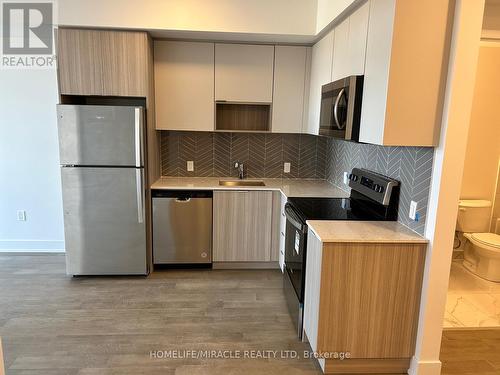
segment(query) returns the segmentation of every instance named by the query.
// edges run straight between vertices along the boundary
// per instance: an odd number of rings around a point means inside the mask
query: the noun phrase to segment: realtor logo
[[[53,3],[31,3],[5,2],[2,4],[3,44],[3,55],[15,54],[26,55],[51,55],[53,52]]]

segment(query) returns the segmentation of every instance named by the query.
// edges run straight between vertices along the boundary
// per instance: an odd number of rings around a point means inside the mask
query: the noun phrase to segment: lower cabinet
[[[280,193],[280,216],[279,239],[279,264],[282,272],[284,272],[285,260],[285,240],[286,222],[285,209],[285,205],[287,201],[287,197]]]
[[[304,331],[313,351],[326,354],[318,359],[324,373],[406,373],[410,365],[411,358],[414,353],[423,273],[426,248],[427,244],[396,242],[392,243],[348,242],[323,243],[313,234],[309,232],[307,250],[304,315]],[[349,354],[348,360],[342,360],[329,353]]]
[[[271,261],[272,216],[273,198],[271,191],[214,191],[213,198],[213,262],[267,262]]]

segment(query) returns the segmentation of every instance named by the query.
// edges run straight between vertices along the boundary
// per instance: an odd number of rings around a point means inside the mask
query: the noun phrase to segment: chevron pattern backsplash
[[[240,161],[245,164],[247,176],[251,178],[314,178],[325,179],[326,164],[326,138],[303,134],[232,133],[214,132],[196,132],[162,131],[161,136],[161,160],[163,176],[204,177],[214,176],[218,177],[237,176],[237,171],[233,166],[235,161]],[[194,161],[194,171],[189,173],[186,169],[186,163],[189,159]],[[283,173],[284,162],[291,162],[291,173]]]
[[[427,147],[392,147],[363,144],[328,138],[327,145],[326,177],[329,181],[343,189],[348,190],[347,186],[343,184],[343,171],[349,172],[355,167],[365,168],[399,180],[401,184],[398,221],[419,233],[424,233],[430,188],[433,161],[434,149]],[[420,217],[418,223],[408,217],[411,200],[417,201],[417,212]]]
[[[235,160],[245,163],[248,178],[312,178],[325,179],[347,191],[348,187],[343,184],[343,171],[349,172],[355,167],[367,168],[401,181],[400,199],[398,221],[423,235],[424,231],[430,187],[434,149],[423,147],[389,147],[356,143],[319,136],[291,134],[239,133],[161,131],[161,159],[163,176],[204,177],[212,176],[219,177],[237,177],[237,171],[232,167]],[[415,222],[408,218],[410,203],[413,199],[418,203],[419,222]],[[187,172],[186,167],[187,160],[194,160],[195,172]],[[291,173],[283,173],[283,162],[291,162]]]

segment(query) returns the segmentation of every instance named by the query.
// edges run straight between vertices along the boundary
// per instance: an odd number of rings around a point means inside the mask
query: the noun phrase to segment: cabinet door
[[[310,80],[310,87],[308,111],[308,123],[303,132],[316,135],[319,134],[320,106],[321,98],[321,86],[331,81],[331,75],[332,59],[334,32],[332,31],[312,47],[311,75]]]
[[[156,114],[156,129],[203,131],[214,131],[214,43],[209,43],[166,41],[154,41],[155,88]]]
[[[349,46],[349,18],[345,20],[335,28],[334,37],[334,41],[332,65],[332,81],[334,81],[349,76],[351,67],[350,68],[349,53],[348,54]]]
[[[304,107],[304,96],[306,77],[307,47],[291,46],[275,46],[274,88],[272,116],[272,132],[283,133],[301,133]]]
[[[57,47],[59,90],[61,95],[102,95],[103,90],[102,79],[102,68],[101,59],[102,57],[100,39],[100,31],[69,29],[59,28],[57,31]]]
[[[366,3],[350,16],[349,21],[349,41],[348,52],[349,70],[348,75],[364,75],[366,49],[368,26],[370,1]]]
[[[240,262],[245,261],[258,262],[271,260],[271,234],[272,210],[272,192],[268,191],[216,191],[213,198],[214,230],[214,239],[213,258],[215,262]]]
[[[145,97],[147,94],[148,48],[148,35],[144,32],[102,31],[100,33],[102,50],[103,95],[112,96],[130,96]]]
[[[273,76],[274,46],[262,45],[222,44],[215,44],[215,99],[236,102],[259,103],[272,103]]]

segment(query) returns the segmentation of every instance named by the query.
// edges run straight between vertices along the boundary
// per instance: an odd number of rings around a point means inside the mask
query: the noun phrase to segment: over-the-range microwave
[[[321,95],[320,123],[319,134],[354,141],[359,141],[359,137],[361,110],[361,106],[364,76],[351,76],[326,84],[322,86]]]

